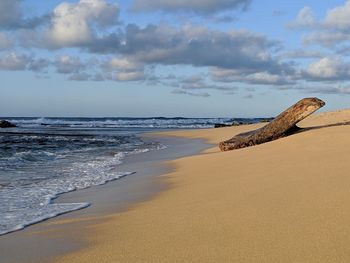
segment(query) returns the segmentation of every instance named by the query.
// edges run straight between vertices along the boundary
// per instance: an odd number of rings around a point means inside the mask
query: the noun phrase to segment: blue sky
[[[326,101],[325,110],[334,110],[349,107],[350,95],[350,1],[298,1],[216,0],[129,0],[125,1],[89,0],[62,1],[57,0],[0,0],[0,116],[175,116],[198,117],[245,117],[274,116],[286,107],[304,97],[316,96]]]

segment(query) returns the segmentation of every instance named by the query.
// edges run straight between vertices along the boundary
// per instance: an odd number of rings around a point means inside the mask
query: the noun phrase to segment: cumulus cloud
[[[350,77],[350,62],[345,62],[339,57],[326,57],[321,59],[310,64],[303,74],[305,78],[316,81],[325,80],[331,81],[348,80]]]
[[[349,0],[344,3],[344,5],[336,7],[335,8],[328,11],[324,20],[323,23],[326,27],[336,28],[340,30],[344,30],[348,31],[349,30],[350,22],[349,18],[350,16],[350,2]]]
[[[131,60],[127,58],[123,58],[118,57],[114,58],[113,58],[105,64],[106,67],[113,70],[114,69],[124,71],[132,71],[139,70],[143,68],[143,66],[141,63],[134,61]]]
[[[37,59],[32,59],[29,64],[27,68],[29,70],[37,72],[43,71],[47,69],[52,64],[51,61],[50,61],[46,59],[41,58]]]
[[[0,57],[0,69],[3,70],[8,70],[12,71],[21,70],[25,70],[27,66],[30,62],[30,58],[24,55],[19,55],[13,52],[10,53],[6,54],[5,54]]]
[[[204,27],[187,25],[181,27],[162,25],[150,25],[143,27],[131,24],[125,26],[118,24],[118,6],[106,0],[81,0],[75,3],[65,2],[58,5],[49,17],[49,26],[43,26],[37,29],[23,29],[16,33],[21,47],[34,47],[44,49],[74,47],[83,52],[104,54],[115,57],[102,64],[102,70],[106,71],[99,80],[105,79],[121,81],[149,80],[148,74],[145,70],[157,65],[188,65],[198,67],[214,67],[226,69],[236,69],[242,71],[248,71],[252,74],[263,70],[273,75],[286,70],[289,66],[282,63],[272,54],[280,47],[280,43],[270,40],[263,35],[243,30],[235,30],[227,31],[215,30]],[[53,62],[43,61],[32,61],[26,69],[40,71],[52,65],[58,74],[70,74],[69,80],[87,79],[81,72],[94,67],[83,62],[79,58],[65,55],[60,55]],[[213,8],[213,13],[225,8],[237,9],[248,5],[250,1],[186,1],[181,4],[189,4],[190,9],[199,8],[204,15],[206,8]],[[196,83],[179,83],[187,89],[194,88],[225,90],[229,89],[221,85],[208,84],[204,81]],[[89,79],[100,71],[92,68]],[[21,1],[17,1],[17,8]],[[2,43],[0,34],[0,48]],[[114,28],[117,24],[119,28]]]
[[[145,64],[178,65],[189,65],[201,67],[212,66],[224,68],[246,69],[254,72],[264,70],[277,73],[285,69],[286,65],[281,63],[274,58],[272,54],[276,49],[280,47],[279,43],[268,39],[262,35],[253,33],[243,30],[232,30],[228,32],[216,30],[212,30],[204,27],[186,26],[179,28],[161,25],[160,26],[150,25],[143,28],[133,24],[126,26],[125,31],[118,35],[114,34],[98,40],[94,44],[89,46],[90,52],[101,53],[112,52],[121,54],[129,60]]]
[[[180,85],[181,89],[186,90],[194,90],[207,89],[223,91],[233,91],[238,89],[236,87],[228,86],[217,85],[209,83],[208,82],[207,80],[200,76],[196,75],[195,75],[188,78],[186,78],[181,81],[180,80]]]
[[[315,44],[323,46],[330,48],[332,48],[335,46],[350,40],[350,34],[346,32],[343,32],[331,30],[320,30],[318,31],[309,33],[309,34],[303,37],[303,43],[308,45]]]
[[[141,81],[146,79],[145,68],[144,64],[141,63],[133,60],[126,57],[115,57],[102,64],[102,66],[105,71],[109,72],[111,77],[108,77],[112,80],[117,81]]]
[[[77,57],[72,57],[68,55],[64,55],[57,57],[55,62],[54,63],[57,72],[63,74],[77,73],[85,68],[85,64],[81,62],[81,60]]]
[[[46,33],[46,37],[49,45],[57,48],[71,46],[79,46],[91,43],[96,36],[94,29],[97,26],[105,26],[117,24],[119,10],[118,6],[114,4],[110,4],[104,0],[81,0],[77,3],[72,3],[64,2],[60,4],[55,8],[52,17],[50,29]]]
[[[207,15],[229,10],[245,10],[250,4],[252,0],[176,0],[178,1],[170,0],[135,0],[132,6],[132,10],[137,11],[155,11],[159,10],[165,12],[188,12],[195,13],[203,15]]]
[[[115,73],[115,75],[113,79],[117,81],[141,81],[146,79],[145,73],[142,71],[133,71],[129,72],[119,72]]]
[[[335,8],[328,10],[324,18],[320,20],[316,20],[312,10],[310,7],[304,7],[299,13],[295,21],[290,24],[300,28],[311,29],[312,31],[303,37],[303,44],[312,44],[321,45],[330,48],[341,44],[345,42],[350,40],[350,30],[349,32],[350,22],[349,18],[350,16],[350,0],[347,0],[343,5],[335,7]]]
[[[241,81],[246,82],[244,83],[263,85],[285,85],[293,83],[293,81],[287,76],[279,75],[275,74],[271,74],[267,72],[256,72],[258,73],[251,74],[244,77]]]
[[[223,69],[217,68],[211,69],[211,76],[214,81],[223,82],[238,82],[251,84],[258,85],[285,85],[294,83],[294,80],[292,78],[293,74],[287,75],[289,74],[272,74],[268,72],[264,71],[251,73],[238,70]]]
[[[52,63],[47,59],[41,58],[37,58],[23,54],[18,54],[14,52],[8,52],[10,53],[2,54],[0,57],[0,70],[8,70],[12,71],[27,70],[38,72],[47,69]]]
[[[317,23],[314,12],[313,11],[311,7],[307,6],[304,6],[299,12],[296,18],[293,22],[289,23],[288,27],[293,28],[300,28],[304,29],[315,26]]]
[[[178,94],[194,96],[203,97],[208,97],[211,95],[208,93],[200,90],[214,90],[223,92],[226,94],[234,94],[239,89],[231,85],[217,85],[210,82],[207,78],[200,75],[195,75],[183,78],[179,77],[172,77],[169,79],[174,81],[169,83],[165,82],[161,84],[172,87],[177,87],[172,93],[174,94]]]

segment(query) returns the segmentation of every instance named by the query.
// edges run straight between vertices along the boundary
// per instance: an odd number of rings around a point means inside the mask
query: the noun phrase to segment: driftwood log
[[[244,133],[239,134],[232,138],[226,141],[220,142],[219,147],[222,151],[227,151],[251,146],[260,144],[280,138],[290,134],[300,129],[296,124],[317,110],[325,105],[325,102],[317,98],[304,98],[283,112],[268,124],[262,128]]]

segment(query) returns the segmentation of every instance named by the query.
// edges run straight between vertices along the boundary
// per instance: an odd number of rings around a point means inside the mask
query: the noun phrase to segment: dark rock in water
[[[233,122],[231,126],[239,126],[243,125],[252,124],[252,122],[245,122],[247,123],[239,122]]]
[[[235,121],[231,124],[218,123],[214,125],[214,128],[228,127],[235,126],[239,126],[244,125],[253,124],[253,122],[247,122],[245,123],[240,121],[240,122]]]
[[[272,121],[274,118],[268,118],[260,120],[260,123],[264,123]]]
[[[232,126],[232,125],[220,123],[218,123],[214,125],[214,128],[228,127]]]
[[[248,125],[257,123],[258,121],[250,121],[247,120],[243,122],[244,121],[241,121],[233,120],[232,124],[217,123],[213,126],[216,128],[226,127],[237,126]],[[272,121],[275,118],[264,118],[266,119],[261,119],[259,122],[261,122],[263,123]]]
[[[1,120],[0,123],[0,128],[10,128],[17,127],[17,126],[7,121],[3,120]]]

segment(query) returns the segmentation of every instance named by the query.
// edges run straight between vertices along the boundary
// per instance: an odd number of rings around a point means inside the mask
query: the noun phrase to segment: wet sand
[[[169,186],[159,178],[159,176],[172,170],[171,166],[167,165],[167,160],[198,153],[209,146],[201,140],[193,140],[177,138],[168,138],[166,137],[156,138],[150,135],[144,135],[146,139],[155,140],[169,146],[167,149],[140,154],[127,157],[121,165],[117,167],[118,171],[131,171],[136,173],[101,186],[97,186],[82,190],[72,192],[61,195],[54,201],[59,203],[72,202],[89,202],[92,204],[88,208],[63,215],[28,227],[23,230],[11,233],[0,237],[0,250],[1,262],[8,263],[31,263],[50,262],[55,257],[76,251],[85,247],[90,244],[86,240],[89,234],[88,230],[94,225],[104,221],[106,217],[112,214],[129,209],[135,203],[146,200],[164,190]]]

